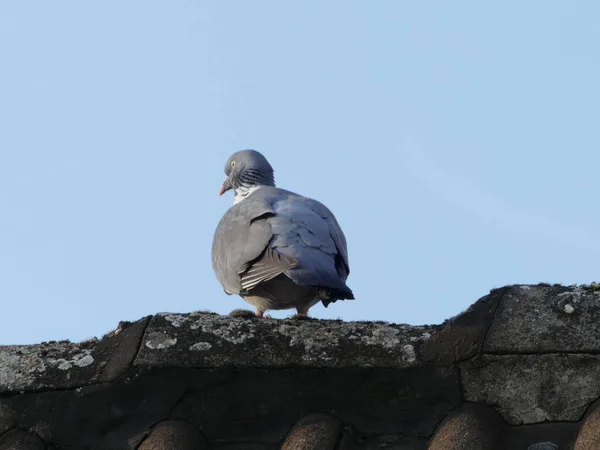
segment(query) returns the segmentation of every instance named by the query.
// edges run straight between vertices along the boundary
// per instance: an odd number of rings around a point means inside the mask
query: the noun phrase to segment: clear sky
[[[351,272],[348,282],[357,300],[312,308],[310,313],[317,318],[377,319],[414,324],[438,323],[460,312],[495,287],[516,283],[587,283],[600,279],[600,126],[600,5],[597,1],[455,2],[396,1],[118,1],[86,2],[7,1],[0,4],[0,345],[99,336],[124,321],[163,311],[186,312],[205,309],[223,313],[248,305],[240,298],[224,294],[211,269],[210,252],[215,225],[232,202],[232,195],[218,196],[225,161],[236,149],[255,148],[274,165],[278,185],[324,202],[336,215],[348,238]],[[293,314],[275,311],[274,318]]]

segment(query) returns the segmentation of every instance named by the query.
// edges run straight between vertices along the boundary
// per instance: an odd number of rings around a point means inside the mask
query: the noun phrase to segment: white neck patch
[[[252,193],[261,187],[262,186],[256,186],[248,187],[240,186],[239,188],[235,190],[234,203],[234,205],[240,202],[250,195]]]

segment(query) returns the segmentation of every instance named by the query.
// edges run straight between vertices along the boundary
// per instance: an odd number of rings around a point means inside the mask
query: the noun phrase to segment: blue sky
[[[586,283],[600,279],[599,186],[600,4],[590,1],[475,2],[371,1],[288,2],[270,1],[1,2],[0,7],[0,297],[2,304],[0,345],[99,336],[124,321],[163,311],[184,312],[206,309],[222,313],[247,305],[239,297],[225,296],[211,270],[210,251],[215,225],[232,202],[232,195],[218,197],[225,161],[235,150],[254,148],[265,154],[275,168],[277,185],[323,201],[336,215],[348,238],[351,268],[349,283],[358,299],[310,310],[316,318],[379,319],[412,324],[438,323],[458,313],[493,288],[515,283]],[[292,315],[287,311],[272,314],[277,318]]]

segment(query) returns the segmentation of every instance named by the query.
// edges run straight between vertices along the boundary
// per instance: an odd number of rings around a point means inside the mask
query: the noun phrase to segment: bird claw
[[[255,315],[259,318],[264,318],[268,319],[273,318],[270,315],[266,314],[264,314],[264,311],[259,311],[257,310]]]
[[[291,319],[296,320],[308,320],[309,318],[307,314],[305,313],[298,313],[291,316]]]

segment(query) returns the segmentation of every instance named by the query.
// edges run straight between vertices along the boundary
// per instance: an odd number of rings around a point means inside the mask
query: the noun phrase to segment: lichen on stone
[[[303,359],[308,360],[316,359],[323,360],[332,360],[331,349],[339,347],[339,340],[338,333],[333,332],[331,329],[321,326],[317,323],[310,323],[306,322],[301,325],[292,325],[285,323],[278,327],[277,331],[282,335],[290,338],[290,346],[295,347],[302,347],[304,350]]]
[[[254,321],[224,316],[213,316],[209,317],[203,316],[191,322],[190,327],[191,330],[201,329],[202,332],[216,336],[225,341],[235,344],[241,344],[256,337],[256,325]]]
[[[171,325],[177,328],[181,327],[183,325],[188,322],[188,317],[184,315],[180,314],[179,314],[160,313],[159,315],[163,316],[167,321],[171,323]]]
[[[145,344],[147,348],[154,349],[165,349],[171,347],[177,343],[177,338],[172,338],[167,335],[163,333],[151,332],[146,338]]]
[[[398,338],[399,330],[395,328],[389,327],[378,327],[373,330],[371,336],[364,335],[361,340],[366,344],[372,346],[377,345],[390,349],[395,347],[400,343],[400,339]]]
[[[49,370],[55,370],[66,371],[84,368],[94,363],[92,352],[95,342],[82,348],[79,344],[51,342],[29,346],[10,346],[0,347],[0,391],[4,390],[23,389],[33,384]]]
[[[93,363],[94,359],[89,352],[86,354],[81,354],[77,355],[72,359],[68,360],[64,359],[61,359],[53,361],[49,361],[51,365],[53,363],[58,363],[58,368],[62,370],[69,370],[74,366],[81,367],[85,367]]]
[[[189,347],[190,352],[191,351],[206,351],[212,348],[211,344],[207,342],[197,342]]]
[[[402,347],[403,356],[403,360],[409,363],[415,362],[416,358],[416,354],[415,350],[413,346],[409,344],[407,344]]]

